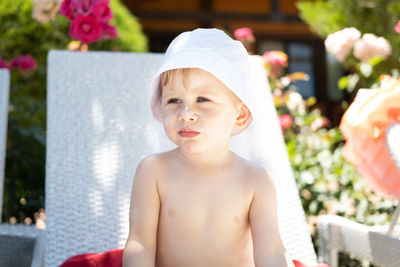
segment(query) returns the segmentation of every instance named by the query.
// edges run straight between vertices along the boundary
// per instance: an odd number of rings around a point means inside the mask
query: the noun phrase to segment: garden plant
[[[301,199],[315,247],[318,250],[316,226],[319,215],[332,214],[343,216],[357,222],[367,225],[377,225],[388,224],[392,217],[394,209],[397,204],[396,200],[390,197],[383,197],[376,194],[357,171],[353,165],[344,159],[342,151],[345,143],[344,136],[338,127],[333,127],[327,118],[321,115],[321,111],[315,108],[316,98],[304,99],[297,89],[295,80],[307,80],[307,75],[303,73],[287,73],[286,69],[290,63],[288,56],[282,51],[266,51],[263,56],[275,104],[278,114],[287,149]],[[364,63],[370,65],[372,71],[374,64],[385,64],[384,60],[390,56],[384,49],[377,49],[369,55],[372,62]],[[339,266],[372,266],[366,261],[360,261],[348,255],[340,254]],[[351,55],[352,47],[350,46],[345,56],[338,53],[343,51],[343,47],[338,48],[335,56],[339,56],[338,60],[344,62],[350,55],[349,64],[360,65],[360,60]],[[344,41],[340,38],[332,38],[332,47],[343,45],[349,46],[349,37]],[[241,34],[239,40],[246,40],[242,33],[247,32],[247,40],[254,40],[250,28],[246,31],[240,29]],[[362,35],[356,30],[350,29],[356,32],[353,44]],[[321,3],[307,3],[309,9],[313,5],[325,5]],[[371,85],[378,86],[378,80],[372,80]]]
[[[91,50],[147,52],[147,41],[136,18],[125,7],[119,0],[111,0],[97,1],[98,6],[94,8],[93,1],[62,1],[51,0],[45,1],[1,0],[0,5],[0,67],[9,69],[11,78],[7,139],[4,194],[2,221],[14,223],[34,223],[36,219],[43,217],[44,197],[45,163],[46,129],[46,60],[49,50],[54,49]],[[79,8],[74,8],[76,15],[72,14],[67,18],[64,13],[68,11],[68,4],[79,3]],[[64,8],[60,12],[60,4]],[[93,16],[93,9],[97,14]]]

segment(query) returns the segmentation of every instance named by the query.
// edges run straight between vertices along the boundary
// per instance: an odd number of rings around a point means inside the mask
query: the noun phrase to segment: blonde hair
[[[162,96],[162,88],[166,86],[166,85],[170,86],[172,81],[174,80],[177,75],[181,75],[183,84],[186,89],[189,89],[189,75],[195,71],[199,69],[197,68],[177,68],[179,69],[174,69],[168,70],[164,72],[160,75],[159,94],[160,99]],[[232,99],[236,104],[240,103],[244,102],[232,92],[229,88],[227,88],[229,92],[232,97]]]
[[[189,88],[189,84],[188,77],[190,73],[195,69],[191,68],[177,68],[179,69],[174,69],[168,70],[164,72],[160,75],[159,94],[160,98],[162,95],[162,88],[166,86],[166,85],[170,86],[172,81],[174,80],[176,76],[180,74],[182,77],[183,83],[185,88]]]

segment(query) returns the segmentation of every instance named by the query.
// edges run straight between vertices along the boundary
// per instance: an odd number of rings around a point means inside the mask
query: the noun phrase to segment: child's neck
[[[235,155],[229,148],[221,150],[215,150],[199,153],[194,153],[183,151],[176,147],[175,151],[180,159],[187,167],[194,168],[204,169],[205,168],[213,168],[217,167],[217,168],[229,165],[234,161]]]

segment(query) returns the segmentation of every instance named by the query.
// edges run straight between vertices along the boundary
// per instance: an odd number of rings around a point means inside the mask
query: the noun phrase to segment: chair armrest
[[[33,225],[11,224],[0,223],[0,247],[5,249],[0,249],[0,262],[8,262],[18,261],[19,265],[23,260],[31,263],[30,267],[39,267],[44,266],[45,230],[36,229]]]
[[[384,233],[388,230],[388,226],[366,226],[336,215],[325,215],[319,217],[318,224],[318,234],[319,248],[318,255],[319,261],[327,263],[332,267],[338,267],[338,253],[339,251],[348,253],[360,259],[368,260],[372,263],[381,266],[400,266],[400,239],[389,236]],[[395,235],[400,232],[400,228],[396,228]]]

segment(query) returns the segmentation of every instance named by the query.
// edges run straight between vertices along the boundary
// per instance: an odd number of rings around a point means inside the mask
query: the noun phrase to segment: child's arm
[[[249,215],[253,241],[254,258],[256,267],[287,267],[295,266],[292,261],[288,256],[286,252],[279,233],[277,215],[277,207],[276,194],[273,182],[265,170],[263,170],[255,174],[255,190],[252,203],[250,209],[250,215]]]
[[[156,176],[156,167],[153,157],[145,159],[138,165],[135,176],[131,193],[130,216],[130,226],[129,233],[123,255],[123,267],[135,266],[146,267],[155,267],[155,259],[157,235],[157,230],[160,205],[160,200],[157,187]]]

